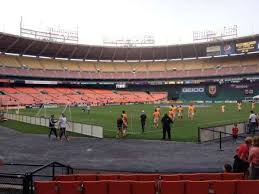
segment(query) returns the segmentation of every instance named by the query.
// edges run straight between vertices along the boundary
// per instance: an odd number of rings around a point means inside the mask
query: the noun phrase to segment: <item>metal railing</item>
[[[67,165],[62,164],[57,162],[53,162],[45,165],[25,164],[16,164],[10,163],[4,164],[4,166],[20,168],[23,167],[37,167],[36,169],[30,170],[24,173],[1,173],[0,171],[0,193],[11,194],[33,194],[34,192],[34,182],[38,180],[53,180],[53,176],[54,177],[58,174],[72,174],[73,172],[73,168]]]
[[[207,127],[198,127],[198,142],[200,143],[212,141],[220,139],[220,133],[222,138],[228,137],[232,135],[232,129],[234,125],[235,124],[237,124],[237,128],[239,129],[239,136],[240,134],[244,134],[247,132],[247,128],[248,126],[247,122],[234,122],[236,123],[231,123],[218,125],[215,125]]]

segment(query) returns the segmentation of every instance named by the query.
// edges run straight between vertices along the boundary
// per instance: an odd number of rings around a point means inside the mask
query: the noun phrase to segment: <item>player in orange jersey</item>
[[[127,134],[127,125],[128,127],[127,120],[127,115],[125,110],[123,110],[122,113],[122,122],[123,120],[122,129],[122,136],[126,136]]]
[[[177,113],[177,107],[175,105],[172,109],[173,113],[173,120],[175,120]]]
[[[159,105],[157,108],[156,108],[160,115],[161,117],[161,109]]]
[[[183,109],[181,105],[178,107],[178,117],[179,119],[183,119]]]
[[[238,111],[240,112],[242,109],[242,102],[239,102],[238,105]]]
[[[170,110],[168,111],[168,115],[173,121],[174,116],[174,112],[173,111],[174,105],[171,105]]]
[[[188,118],[191,120],[193,120],[195,112],[195,108],[193,104],[190,104],[188,108]]]
[[[254,101],[252,101],[251,108],[253,111],[255,108],[256,102]]]
[[[225,111],[225,105],[222,105],[221,108],[221,112],[224,113]]]
[[[160,120],[160,114],[157,110],[156,108],[153,114],[153,123],[155,128],[158,128],[159,118]]]

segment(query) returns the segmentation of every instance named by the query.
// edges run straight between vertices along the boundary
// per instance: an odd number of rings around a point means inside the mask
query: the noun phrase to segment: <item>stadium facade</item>
[[[168,92],[168,100],[215,102],[243,100],[259,94],[259,35],[254,35],[226,40],[178,45],[138,47],[114,47],[53,42],[23,37],[4,33],[0,33],[0,78],[0,83],[2,87],[29,87],[42,86],[55,87],[86,88],[117,90],[123,90],[148,92]]]

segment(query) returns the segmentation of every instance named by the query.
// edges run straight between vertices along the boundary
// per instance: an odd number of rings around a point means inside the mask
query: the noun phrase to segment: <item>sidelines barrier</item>
[[[216,140],[223,138],[230,137],[232,134],[232,129],[234,124],[232,123],[233,124],[219,125],[208,127],[199,127],[198,130],[198,142],[202,143],[205,142]],[[236,123],[239,130],[239,134],[243,134],[247,132],[247,123],[245,122],[239,122],[241,123]]]
[[[99,126],[86,124],[74,122],[68,122],[70,127],[67,128],[67,131],[78,133],[85,135],[99,138],[103,138],[103,127]],[[4,113],[4,117],[8,119],[22,122],[30,124],[42,126],[47,127],[49,126],[49,118],[37,117],[22,115],[18,114]]]

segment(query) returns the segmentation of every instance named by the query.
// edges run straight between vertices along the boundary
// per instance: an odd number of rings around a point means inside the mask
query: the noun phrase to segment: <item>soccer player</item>
[[[241,111],[242,107],[241,108],[242,104],[243,103],[239,102],[237,104],[237,108],[239,112]]]
[[[127,134],[127,115],[125,110],[123,110],[122,113],[122,118],[123,122],[122,127],[123,136],[126,136]]]
[[[153,114],[153,119],[154,127],[157,128],[158,128],[158,124],[160,116],[160,114],[157,110],[156,108]]]
[[[142,110],[140,117],[142,132],[143,134],[144,132],[145,126],[147,117],[145,112],[146,111]]]
[[[172,109],[173,115],[173,119],[174,121],[177,113],[177,107],[175,105]]]
[[[49,119],[49,127],[50,131],[48,136],[50,141],[51,135],[53,132],[56,137],[56,139],[58,139],[56,127],[55,129],[55,123],[57,123],[57,120],[55,120],[54,115],[53,113]]]
[[[123,136],[122,125],[123,127],[123,118],[122,120],[123,116],[121,115],[117,120],[117,136],[115,137],[120,138]]]
[[[181,105],[180,105],[178,109],[178,117],[179,119],[183,119],[183,109]]]
[[[161,109],[159,105],[157,108],[156,108],[160,115],[161,115]]]
[[[225,105],[222,105],[221,108],[221,112],[224,113],[225,111]]]
[[[171,105],[169,112],[168,111],[168,115],[173,121],[174,116],[173,109],[174,105]]]
[[[251,107],[252,105],[251,109],[254,110],[255,108],[255,103],[256,105],[255,101],[252,101]]]
[[[190,104],[188,108],[188,118],[191,120],[193,120],[195,111],[195,108],[193,104]]]
[[[90,104],[87,104],[87,105],[86,109],[88,114],[90,114],[90,110],[91,110]]]
[[[67,123],[67,119],[64,114],[63,112],[62,115],[59,120],[60,132],[60,140],[62,140],[62,136],[64,135],[67,141],[69,141],[68,137],[66,133],[66,126],[68,125],[69,127],[68,121]]]

